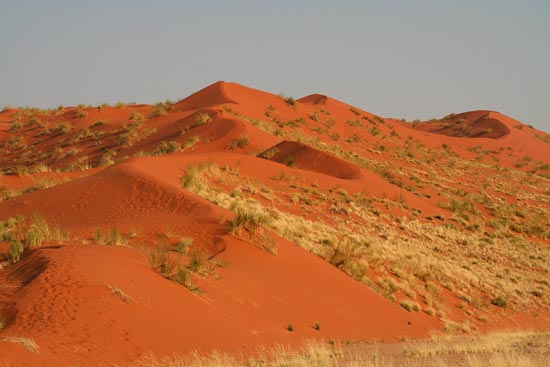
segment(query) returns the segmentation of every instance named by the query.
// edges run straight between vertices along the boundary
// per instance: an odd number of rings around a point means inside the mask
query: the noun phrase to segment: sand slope
[[[417,228],[438,215],[441,225],[460,226],[450,209],[441,205],[453,191],[462,198],[478,188],[480,177],[469,177],[468,167],[452,170],[455,156],[473,160],[480,150],[491,151],[497,158],[480,157],[480,162],[526,170],[543,162],[550,163],[547,135],[500,113],[482,110],[453,115],[446,119],[415,124],[380,117],[324,95],[314,94],[296,100],[221,80],[176,103],[158,106],[136,105],[67,108],[37,112],[14,108],[0,113],[0,170],[10,176],[0,176],[0,190],[23,190],[45,179],[57,179],[56,185],[0,201],[0,221],[19,215],[39,214],[71,233],[67,242],[52,241],[25,253],[21,262],[0,269],[0,313],[7,325],[0,333],[0,364],[23,366],[88,366],[126,364],[151,352],[159,356],[216,349],[233,353],[252,351],[258,345],[295,344],[308,338],[353,340],[378,339],[395,341],[402,337],[424,337],[443,327],[439,318],[424,312],[407,312],[398,303],[406,297],[401,289],[392,293],[401,297],[393,302],[312,253],[268,231],[278,251],[272,255],[246,236],[231,235],[227,221],[235,216],[217,200],[208,201],[182,187],[182,177],[190,166],[207,162],[234,176],[221,178],[212,191],[246,196],[263,204],[264,211],[277,210],[311,221],[325,217],[324,224],[342,230],[370,215],[376,219],[363,227],[372,233],[371,241],[388,241],[417,229],[398,225],[406,215]],[[171,250],[181,237],[193,238],[193,247],[227,266],[215,268],[217,276],[196,277],[205,294],[199,295],[161,276],[149,266],[150,251],[166,240]],[[94,233],[115,228],[126,235],[134,232],[129,247],[101,246],[94,244]],[[386,272],[376,273],[384,260],[373,258],[363,281],[373,286],[380,279],[406,282],[389,263]],[[440,302],[448,301],[447,316],[462,320],[465,311],[457,306],[465,296],[444,288]],[[437,252],[447,251],[430,243],[446,236],[445,231],[422,238],[425,248],[415,255],[420,261]],[[411,276],[418,286],[413,297],[426,309],[429,300],[419,294],[426,290],[431,273]],[[41,349],[36,354],[4,339],[14,336],[31,337]],[[523,200],[527,201],[540,189],[530,182]],[[525,169],[516,162],[528,155],[535,162]],[[112,293],[116,287],[132,298],[129,303]],[[409,244],[403,245],[403,262],[407,262]],[[6,253],[9,243],[1,242],[0,253]],[[61,122],[71,123],[67,131],[57,126]],[[449,159],[449,167],[441,167],[440,159]],[[496,189],[489,193],[504,202]],[[397,228],[393,234],[386,230],[390,224]],[[478,171],[493,166],[479,164]]]
[[[276,257],[237,239],[225,237],[229,248],[218,257],[227,263],[227,268],[219,270],[220,280],[208,279],[199,282],[207,293],[199,297],[186,289],[161,277],[147,266],[142,250],[88,245],[52,246],[36,250],[15,267],[3,274],[2,283],[11,285],[10,294],[2,296],[9,307],[3,311],[16,321],[1,334],[32,337],[40,347],[40,356],[23,350],[19,345],[0,342],[4,361],[15,362],[19,366],[67,366],[76,363],[82,366],[94,366],[101,362],[116,363],[132,360],[151,351],[158,355],[197,350],[253,350],[257,344],[294,343],[305,338],[320,337],[355,339],[369,338],[395,340],[401,336],[422,336],[437,325],[436,321],[420,314],[411,314],[378,295],[320,259],[285,241],[278,241],[279,251]],[[109,286],[119,288],[133,300],[127,303],[112,294]],[[295,329],[292,333],[284,328],[291,323]],[[312,327],[317,323],[323,326],[320,332]]]

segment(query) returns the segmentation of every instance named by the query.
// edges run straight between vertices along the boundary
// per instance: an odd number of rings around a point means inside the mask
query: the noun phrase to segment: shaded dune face
[[[200,136],[200,139],[205,145],[196,150],[204,152],[225,151],[255,151],[264,149],[271,144],[275,144],[279,139],[271,135],[253,128],[240,120],[216,111],[212,116],[211,122],[202,126],[197,127],[194,132]],[[246,145],[241,147],[237,145],[239,141],[244,141],[241,139],[246,139]]]
[[[436,122],[428,122],[422,123],[417,126],[418,129],[438,134],[450,136],[470,138],[483,138],[498,139],[508,135],[512,132],[509,127],[498,118],[500,114],[490,111],[474,111],[458,114],[454,114]]]
[[[362,177],[360,168],[346,161],[322,151],[310,147],[302,143],[289,141],[283,141],[260,154],[259,157],[271,160],[280,163],[306,170],[321,173],[338,178],[347,180],[358,179]]]
[[[305,104],[320,105],[327,105],[328,98],[326,95],[318,94],[314,94],[301,98],[297,101]]]

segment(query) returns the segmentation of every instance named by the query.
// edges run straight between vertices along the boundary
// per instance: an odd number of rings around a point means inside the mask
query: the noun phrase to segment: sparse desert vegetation
[[[123,301],[127,303],[131,303],[133,302],[132,298],[119,288],[115,286],[109,286],[109,288],[113,294],[114,295],[121,299]]]
[[[2,341],[10,343],[17,343],[30,352],[38,354],[40,353],[40,349],[39,347],[33,339],[25,337],[17,336],[10,336],[2,338]]]
[[[17,263],[21,258],[21,256],[26,249],[32,249],[40,246],[47,241],[67,241],[70,235],[58,226],[51,224],[42,216],[38,214],[34,214],[29,219],[22,216],[14,217],[8,219],[0,223],[0,241],[8,244],[8,252],[3,256],[12,264]]]
[[[57,340],[86,347],[69,352],[59,348],[60,359],[82,358],[87,349],[93,364],[156,366],[241,366],[544,365],[548,359],[547,331],[550,306],[549,260],[550,218],[550,166],[546,134],[494,111],[474,111],[426,121],[407,122],[375,115],[319,94],[298,98],[272,95],[232,83],[218,82],[179,102],[63,107],[54,109],[10,108],[0,112],[0,348],[14,354],[21,347],[47,364]],[[124,354],[129,344],[152,352],[148,358]],[[238,346],[265,344],[265,349],[239,356]],[[543,332],[490,333],[510,326],[524,331],[535,325]],[[301,348],[298,344],[305,339],[315,339]],[[208,354],[219,347],[224,353]]]
[[[435,310],[443,321],[451,322],[445,317],[450,307],[441,296],[444,290],[455,292],[467,305],[467,316],[474,321],[488,313],[490,303],[498,307],[506,307],[505,297],[517,307],[537,307],[544,298],[532,295],[533,284],[545,285],[522,271],[516,259],[527,259],[533,264],[538,258],[532,255],[538,251],[547,252],[546,246],[533,243],[526,247],[514,245],[519,238],[500,236],[498,243],[494,236],[487,233],[466,233],[458,227],[421,221],[414,215],[394,221],[388,214],[382,222],[376,208],[377,204],[389,205],[389,201],[379,201],[359,195],[352,196],[344,191],[320,193],[331,207],[344,209],[348,218],[344,225],[334,226],[330,219],[309,221],[271,205],[275,202],[284,203],[289,191],[285,188],[269,198],[248,198],[243,194],[258,192],[260,188],[244,189],[248,178],[228,173],[209,161],[200,166],[190,166],[184,176],[183,185],[213,202],[235,212],[236,216],[230,227],[232,232],[237,232],[242,228],[253,236],[256,228],[263,226],[272,229],[280,235],[322,257],[337,267],[394,301],[401,297],[400,305],[408,311],[425,311],[432,314]],[[485,257],[483,263],[471,261],[472,246],[488,248],[496,256],[492,267],[491,257]],[[232,195],[223,187],[242,187],[238,195]],[[545,275],[549,270],[542,261],[537,266]],[[508,274],[513,283],[505,283],[502,274]],[[430,258],[419,258],[426,251],[430,252]],[[447,251],[442,248],[453,249],[453,256],[449,257]],[[292,183],[296,190],[306,190]],[[209,178],[215,187],[207,185]],[[502,258],[509,258],[509,262],[503,263]],[[502,269],[495,273],[495,265]],[[388,282],[396,284],[388,289]],[[503,241],[510,244],[502,247]],[[321,206],[320,210],[331,209]],[[489,295],[484,300],[482,294]],[[375,232],[368,228],[376,228]]]
[[[152,356],[145,358],[134,366],[143,367],[206,367],[223,366],[240,367],[263,366],[269,367],[292,366],[300,367],[335,366],[360,366],[371,367],[409,366],[413,367],[428,366],[460,366],[464,367],[487,366],[526,366],[539,367],[546,366],[550,358],[550,346],[547,340],[548,334],[510,332],[512,333],[499,333],[470,337],[438,337],[425,341],[411,341],[394,345],[350,343],[321,342],[309,341],[299,348],[292,348],[281,346],[274,348],[258,348],[254,353],[255,357],[240,358],[220,353],[213,353],[206,356],[197,354],[189,357],[174,357],[159,359]]]

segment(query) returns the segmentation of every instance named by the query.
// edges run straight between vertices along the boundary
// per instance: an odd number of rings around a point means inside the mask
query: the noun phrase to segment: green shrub
[[[310,119],[316,122],[322,122],[322,119],[317,111],[314,110],[309,116]]]
[[[201,125],[209,123],[212,120],[208,113],[206,113],[202,112],[204,113],[199,113],[196,117],[195,122],[197,123],[194,125]]]
[[[167,154],[179,151],[182,149],[179,143],[175,141],[161,141],[153,153],[153,155],[158,155]]]
[[[23,240],[24,244],[32,248],[40,246],[44,241],[53,240],[57,240],[61,241],[66,239],[68,235],[58,227],[49,223],[46,218],[41,215],[37,214],[33,214],[29,225],[27,229]]]
[[[139,134],[136,126],[128,125],[125,128],[117,137],[113,142],[115,146],[121,146],[125,145],[130,146],[134,143],[139,140]]]
[[[130,117],[130,120],[134,120],[140,122],[144,120],[144,118],[143,114],[138,111],[133,111]]]
[[[108,240],[108,244],[113,245],[126,245],[128,242],[128,238],[123,234],[115,227],[113,227],[109,232]]]
[[[241,137],[230,142],[228,146],[228,150],[229,149],[243,148],[249,145],[249,141],[248,134],[247,136],[246,134]]]
[[[195,135],[191,137],[184,143],[183,149],[186,149],[192,147],[199,142],[200,138],[196,135]]]
[[[167,100],[167,101],[163,103],[161,102],[156,104],[150,115],[152,118],[161,116],[165,115],[173,108],[173,104],[172,102]]]
[[[115,163],[114,157],[116,156],[116,152],[109,150],[107,151],[105,151],[101,156],[98,163],[99,166],[104,167],[112,165]]]
[[[408,311],[409,312],[413,311],[417,312],[421,310],[421,308],[419,304],[417,302],[404,300],[400,303],[401,307]]]
[[[345,122],[351,126],[357,127],[359,128],[363,127],[363,123],[357,119],[349,119]]]
[[[358,116],[362,115],[361,114],[360,111],[356,110],[355,108],[351,107],[350,110],[352,113]]]
[[[11,264],[15,263],[19,261],[24,250],[24,247],[22,242],[18,240],[10,242],[8,253],[8,259]]]
[[[13,122],[9,130],[9,132],[16,132],[20,131],[23,125],[18,121],[14,121],[16,122]]]
[[[44,238],[43,234],[35,228],[32,228],[27,232],[26,241],[30,248],[39,247],[44,239]]]
[[[193,243],[193,239],[192,238],[184,237],[180,239],[180,240],[176,246],[176,251],[183,255],[186,255],[188,252],[190,247]]]
[[[212,175],[216,176],[220,174],[220,170],[216,163],[210,161],[206,161],[208,162],[190,164],[187,168],[182,179],[182,187],[189,190],[194,191],[198,191],[206,184],[206,180],[205,175],[208,173]]]
[[[77,118],[81,119],[82,118],[86,117],[88,114],[88,112],[86,110],[82,109],[78,109],[76,114]]]
[[[173,271],[175,267],[174,263],[170,261],[169,249],[165,241],[163,240],[160,245],[160,246],[150,251],[149,261],[152,268],[159,271],[164,277],[169,278]]]
[[[349,239],[345,239],[333,247],[328,247],[324,255],[326,261],[352,275],[356,275],[360,278],[362,274],[353,274],[360,271],[355,264],[364,254],[368,245]]]
[[[150,251],[149,261],[152,268],[160,273],[163,277],[180,284],[184,286],[193,292],[201,294],[204,292],[195,284],[193,273],[195,271],[201,271],[205,268],[205,264],[209,260],[198,252],[194,252],[191,256],[191,262],[188,268],[179,263],[176,267],[176,262],[170,261],[170,254],[167,243],[164,239],[159,246]]]
[[[109,245],[124,246],[128,244],[128,237],[122,233],[121,233],[115,226],[105,233],[98,229],[95,234],[95,240],[97,244],[104,245]]]
[[[190,258],[189,269],[193,272],[201,272],[204,268],[208,260],[206,256],[203,252],[197,250],[192,252]]]
[[[107,244],[107,239],[104,233],[99,229],[97,229],[95,235],[95,240],[97,244],[102,245],[103,245]]]
[[[272,158],[275,154],[279,152],[279,149],[276,147],[272,147],[259,155],[260,158],[268,159]]]
[[[66,134],[72,130],[72,126],[65,122],[61,122],[56,126],[54,130],[58,133],[61,134]]]
[[[499,296],[491,300],[491,304],[492,304],[498,307],[504,308],[507,306],[507,302],[503,297]]]
[[[294,156],[290,155],[286,157],[284,163],[289,167],[296,167],[295,159]]]
[[[240,206],[233,205],[231,208],[236,214],[235,218],[229,222],[230,232],[233,233],[240,234],[243,229],[249,233],[249,238],[252,239],[255,235],[256,231],[261,227],[268,226],[271,221],[271,217],[268,215],[257,209]]]
[[[194,277],[191,271],[190,271],[182,265],[178,265],[178,267],[172,279],[174,281],[182,285],[192,291],[192,292],[202,294],[203,292],[201,288],[197,286],[194,280]]]

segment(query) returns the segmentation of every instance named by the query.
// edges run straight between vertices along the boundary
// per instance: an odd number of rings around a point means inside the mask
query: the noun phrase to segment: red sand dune
[[[312,94],[298,99],[297,102],[308,105],[314,106],[320,108],[318,109],[325,108],[331,111],[331,115],[334,113],[339,115],[341,114],[345,115],[354,116],[354,115],[350,110],[352,109],[366,116],[370,117],[374,117],[375,115],[371,113],[361,110],[353,106],[328,96],[320,94]]]
[[[174,108],[182,110],[192,110],[208,108],[225,104],[237,104],[253,100],[257,103],[261,103],[274,97],[272,94],[251,88],[250,88],[234,83],[222,81],[219,81],[211,85],[176,103]]]
[[[179,235],[193,237],[196,243],[229,264],[220,271],[221,281],[204,280],[207,294],[202,298],[160,277],[146,265],[146,251],[96,246],[53,247],[37,250],[5,275],[14,290],[7,300],[9,316],[16,321],[4,331],[5,335],[28,335],[28,329],[41,348],[41,357],[21,355],[19,346],[3,343],[14,360],[64,365],[68,361],[106,361],[113,362],[129,360],[150,350],[160,354],[197,349],[208,350],[212,348],[234,350],[259,343],[292,342],[305,338],[325,335],[350,339],[379,338],[394,340],[403,335],[422,336],[438,324],[426,315],[411,314],[360,284],[326,262],[282,239],[277,239],[278,253],[276,257],[226,234],[219,222],[221,209],[180,188],[181,174],[187,164],[202,160],[241,165],[267,179],[280,171],[279,164],[272,162],[268,169],[263,159],[238,154],[204,153],[191,156],[180,154],[162,157],[145,157],[111,167],[92,175],[8,201],[0,203],[0,214],[32,214],[38,207],[43,215],[74,233],[92,234],[96,228],[108,228],[114,223],[121,229],[137,228],[145,236],[148,232],[161,234],[169,225]],[[127,305],[109,293],[108,285],[116,285],[136,299],[135,305]],[[38,261],[48,265],[32,282],[18,277],[32,271]],[[80,344],[81,351],[70,356],[65,355],[81,338],[87,342]],[[290,335],[283,327],[290,322],[298,329]],[[317,321],[324,326],[321,334],[311,328]],[[53,335],[62,334],[73,335],[59,342]],[[50,308],[54,302],[65,306]],[[193,333],[175,332],[191,329]],[[166,305],[166,299],[174,300]]]
[[[438,188],[427,188],[432,195],[421,195],[383,176],[377,168],[401,164],[414,167],[423,163],[398,157],[399,149],[410,139],[435,150],[446,144],[467,158],[475,156],[468,150],[477,145],[500,152],[510,146],[515,156],[502,158],[503,165],[512,166],[517,156],[528,155],[543,162],[550,162],[547,144],[532,134],[543,134],[497,112],[475,111],[452,116],[449,120],[422,123],[415,128],[392,119],[382,119],[327,96],[315,94],[291,102],[275,95],[221,80],[178,102],[165,114],[151,118],[152,106],[140,105],[86,109],[87,115],[79,119],[77,107],[39,116],[46,125],[69,119],[74,133],[91,128],[98,119],[106,124],[92,128],[108,137],[100,144],[87,139],[71,146],[95,163],[107,149],[116,150],[122,161],[105,169],[92,162],[93,169],[76,172],[45,172],[22,177],[0,177],[0,185],[19,190],[33,183],[36,178],[55,177],[69,182],[0,202],[0,221],[18,215],[40,213],[78,238],[60,246],[56,241],[26,253],[22,261],[0,270],[0,313],[6,317],[7,327],[0,331],[0,361],[19,366],[90,366],[128,363],[150,352],[163,356],[195,350],[252,351],[257,345],[290,344],[309,338],[356,340],[371,339],[397,340],[401,337],[423,337],[442,327],[439,320],[422,312],[408,312],[315,255],[275,235],[278,251],[275,256],[230,233],[221,218],[231,219],[234,215],[182,188],[181,179],[189,164],[210,161],[222,166],[237,167],[243,177],[267,188],[287,188],[277,177],[293,177],[326,193],[335,188],[402,203],[403,207],[419,209],[423,216],[447,213],[439,206]],[[220,279],[199,277],[198,284],[206,291],[201,297],[159,275],[148,265],[149,247],[157,244],[172,231],[175,237],[192,237],[194,248],[206,249],[208,255],[228,264],[216,270]],[[26,139],[26,147],[11,151],[1,147],[0,170],[11,169],[22,155],[30,167],[42,162],[40,152],[51,150],[69,138],[55,133],[41,138],[34,127],[25,125],[18,134]],[[129,248],[89,245],[96,230],[116,227],[126,233],[136,228],[137,237]],[[115,146],[110,143],[116,130],[132,123],[131,116],[137,111],[144,116],[143,126],[152,132],[134,143]],[[171,140],[183,146],[192,138],[197,143],[177,153],[131,158],[154,150],[160,143]],[[329,145],[360,155],[377,166],[343,160],[320,149]],[[37,355],[2,339],[11,335],[32,337],[41,348]],[[18,111],[11,109],[0,113],[0,143],[11,138],[12,115]],[[52,156],[46,161],[53,168],[66,168],[66,160]],[[109,287],[117,287],[133,299],[130,304],[115,296]],[[450,136],[450,123],[469,133],[461,137]],[[305,136],[317,138],[315,147],[296,141]],[[262,124],[272,124],[271,134],[261,129]],[[210,117],[207,123],[197,123],[203,113]],[[273,208],[291,205],[272,201]],[[0,252],[6,253],[7,243],[0,243]],[[307,215],[291,207],[290,214]],[[322,326],[320,332],[312,328],[317,322]],[[28,156],[21,154],[31,145]],[[284,327],[293,324],[293,333]],[[246,137],[246,143],[234,144]]]
[[[231,117],[224,117],[224,115],[216,114],[213,118],[211,123],[207,124],[202,127],[198,127],[196,133],[200,134],[202,140],[209,142],[197,148],[198,152],[213,151],[242,150],[249,152],[255,152],[264,150],[280,140],[272,135],[259,130],[246,123]],[[234,142],[246,138],[246,147],[240,149],[234,146]]]
[[[316,105],[320,105],[324,106],[328,105],[328,101],[329,99],[326,95],[318,94],[313,94],[300,98],[298,101],[302,103]]]
[[[254,350],[259,344],[290,343],[313,337],[371,338],[393,340],[403,335],[424,337],[437,323],[426,315],[409,313],[363,286],[315,256],[283,240],[278,240],[279,254],[274,256],[232,237],[227,237],[228,249],[218,257],[229,265],[219,270],[220,280],[209,279],[199,282],[207,291],[203,296],[197,296],[186,289],[159,276],[146,263],[142,251],[136,249],[82,245],[47,247],[35,251],[5,274],[2,282],[10,286],[12,293],[7,301],[11,315],[18,321],[4,331],[3,335],[32,336],[40,348],[40,356],[22,350],[18,345],[0,342],[4,360],[15,362],[20,366],[48,365],[53,366],[95,366],[104,363],[122,363],[151,352],[160,355],[197,350]],[[113,295],[109,287],[117,287],[133,300],[127,303]],[[286,330],[288,323],[296,327],[292,333]],[[321,332],[314,329],[315,322],[322,325]]]
[[[494,139],[501,138],[511,133],[510,128],[497,118],[494,117],[495,113],[491,111],[485,111],[480,110],[451,115],[437,123],[428,122],[417,126],[418,129],[444,135],[451,136],[475,138],[490,138]]]
[[[449,143],[453,146],[457,146],[465,148],[470,148],[481,145],[488,150],[511,149],[517,152],[517,156],[529,156],[539,161],[550,163],[550,156],[548,152],[548,144],[541,140],[533,137],[535,134],[542,137],[547,137],[547,133],[535,129],[503,114],[495,111],[478,110],[463,113],[450,115],[446,119],[435,121],[429,121],[418,124],[415,129],[432,133],[434,138],[444,143]]]
[[[183,110],[193,110],[212,107],[218,105],[229,103],[237,103],[228,94],[225,87],[227,83],[219,81],[195,93],[176,103],[175,108]]]
[[[128,231],[135,228],[142,234],[162,234],[171,226],[173,230],[183,231],[209,249],[211,253],[216,253],[223,249],[213,239],[223,231],[219,221],[221,209],[181,189],[179,184],[181,170],[167,172],[168,175],[173,174],[172,181],[138,170],[132,162],[108,168],[96,174],[0,203],[0,216],[4,218],[18,214],[31,215],[38,212],[73,234],[81,234],[92,236],[98,228],[111,228],[116,225],[119,230]]]

